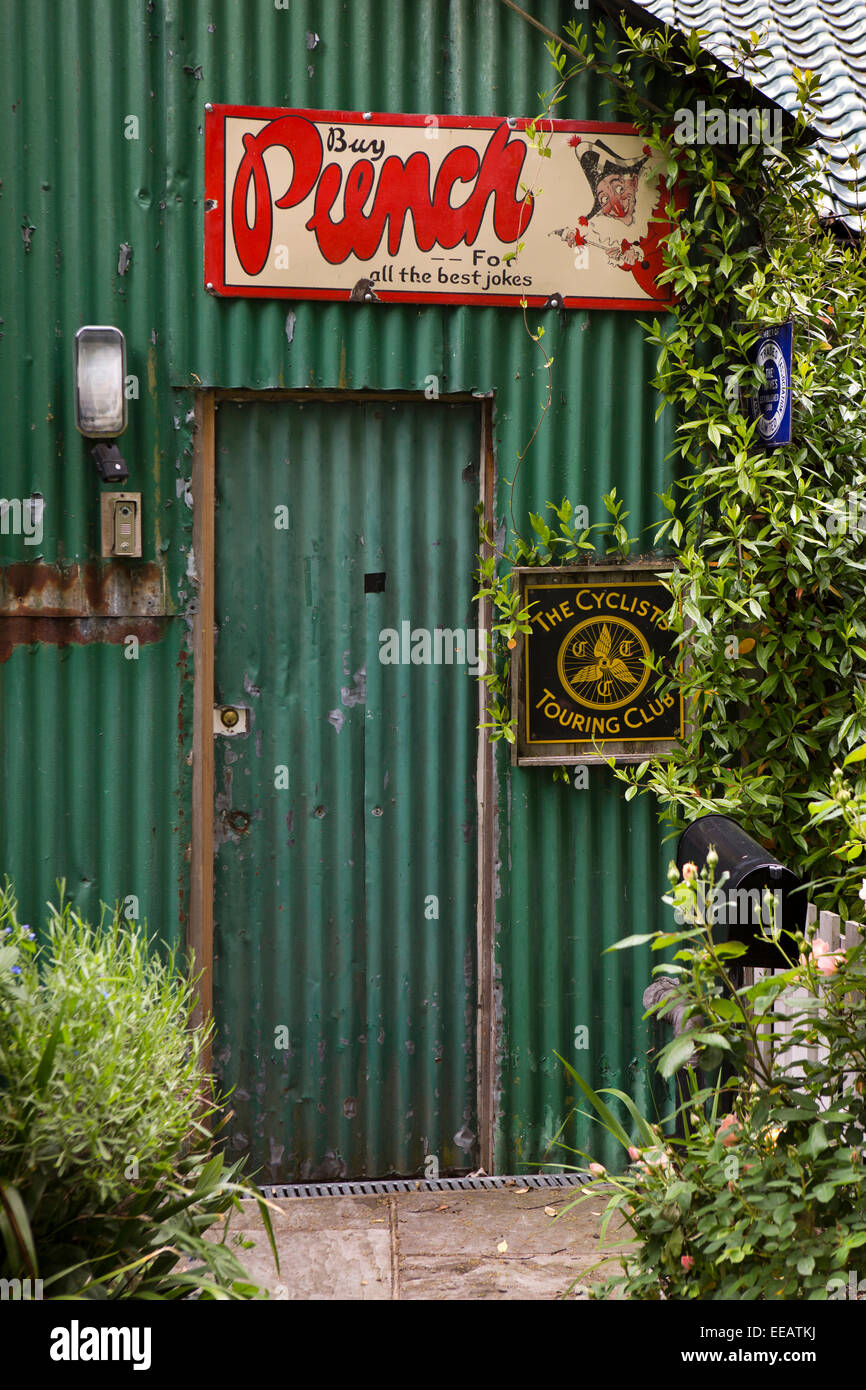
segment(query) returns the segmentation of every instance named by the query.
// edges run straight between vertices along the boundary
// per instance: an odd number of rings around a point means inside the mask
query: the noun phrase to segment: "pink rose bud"
[[[693,1268],[695,1262],[694,1257],[687,1255],[683,1255],[681,1258],[681,1264],[684,1270],[689,1271]]]
[[[632,1161],[637,1162],[640,1157],[640,1149],[635,1146],[630,1146],[627,1150]]]
[[[717,1134],[724,1147],[730,1147],[737,1143],[741,1135],[741,1128],[740,1123],[736,1116],[730,1114],[724,1116],[718,1127]]]
[[[682,873],[683,880],[687,883],[693,882],[698,877],[698,870],[696,864],[692,862],[688,862],[683,866]]]
[[[606,1169],[602,1164],[595,1162],[591,1162],[589,1165],[589,1171],[596,1176],[599,1177],[606,1175]]]
[[[801,954],[798,961],[803,968],[812,963],[818,971],[825,975],[833,974],[837,969],[844,952],[832,952],[828,943],[819,937],[815,937],[807,953]]]
[[[844,952],[838,952],[836,953],[829,953],[822,956],[816,961],[816,965],[819,972],[825,976],[829,976],[837,971]]]

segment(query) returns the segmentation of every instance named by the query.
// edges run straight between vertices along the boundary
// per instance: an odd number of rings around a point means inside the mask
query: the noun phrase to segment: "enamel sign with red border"
[[[657,162],[632,126],[549,120],[539,124],[549,155],[542,156],[527,132],[528,120],[515,118],[396,115],[218,105],[205,111],[205,285],[219,296],[491,305],[542,305],[558,295],[565,307],[639,309],[671,302],[668,286],[659,286],[668,192]]]

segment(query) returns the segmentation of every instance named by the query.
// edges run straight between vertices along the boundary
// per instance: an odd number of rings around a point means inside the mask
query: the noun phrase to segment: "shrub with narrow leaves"
[[[98,927],[87,924],[60,895],[60,906],[51,910],[42,946],[30,926],[19,923],[15,895],[8,881],[0,892],[0,1277],[42,1279],[46,1297],[250,1298],[259,1295],[229,1238],[228,1216],[243,1196],[259,1196],[242,1181],[241,1163],[229,1164],[213,1147],[221,1106],[200,1064],[211,1030],[191,1027],[196,1000],[193,980],[178,971],[173,954],[161,955],[148,942],[144,928],[106,911]],[[205,1239],[206,1232],[219,1222],[220,1240]],[[273,1246],[266,1204],[258,1202]]]

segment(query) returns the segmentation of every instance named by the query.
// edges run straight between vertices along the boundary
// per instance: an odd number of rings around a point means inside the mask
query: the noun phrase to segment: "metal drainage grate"
[[[365,1196],[401,1193],[461,1191],[499,1189],[514,1187],[527,1187],[531,1189],[572,1189],[587,1181],[586,1175],[535,1175],[487,1176],[428,1179],[387,1179],[376,1181],[294,1184],[261,1186],[259,1190],[266,1198],[296,1198],[358,1195]]]

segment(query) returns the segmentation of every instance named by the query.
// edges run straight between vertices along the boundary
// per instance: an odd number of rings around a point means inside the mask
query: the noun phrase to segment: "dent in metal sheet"
[[[476,1141],[476,1137],[473,1131],[469,1128],[468,1124],[464,1123],[460,1130],[453,1137],[454,1143],[461,1149],[468,1153],[472,1149]]]
[[[305,1160],[301,1165],[301,1174],[303,1182],[312,1181],[317,1182],[342,1180],[347,1175],[347,1166],[345,1161],[335,1150],[328,1150],[319,1164],[314,1167],[311,1160]]]
[[[341,686],[341,703],[348,708],[365,704],[366,700],[366,668],[362,666],[359,670],[353,673],[353,686]]]
[[[231,766],[227,765],[224,769],[222,789],[217,785],[215,789],[214,808],[214,853],[218,852],[222,845],[228,842],[238,843],[240,838],[237,832],[231,824],[233,788],[233,774]]]

